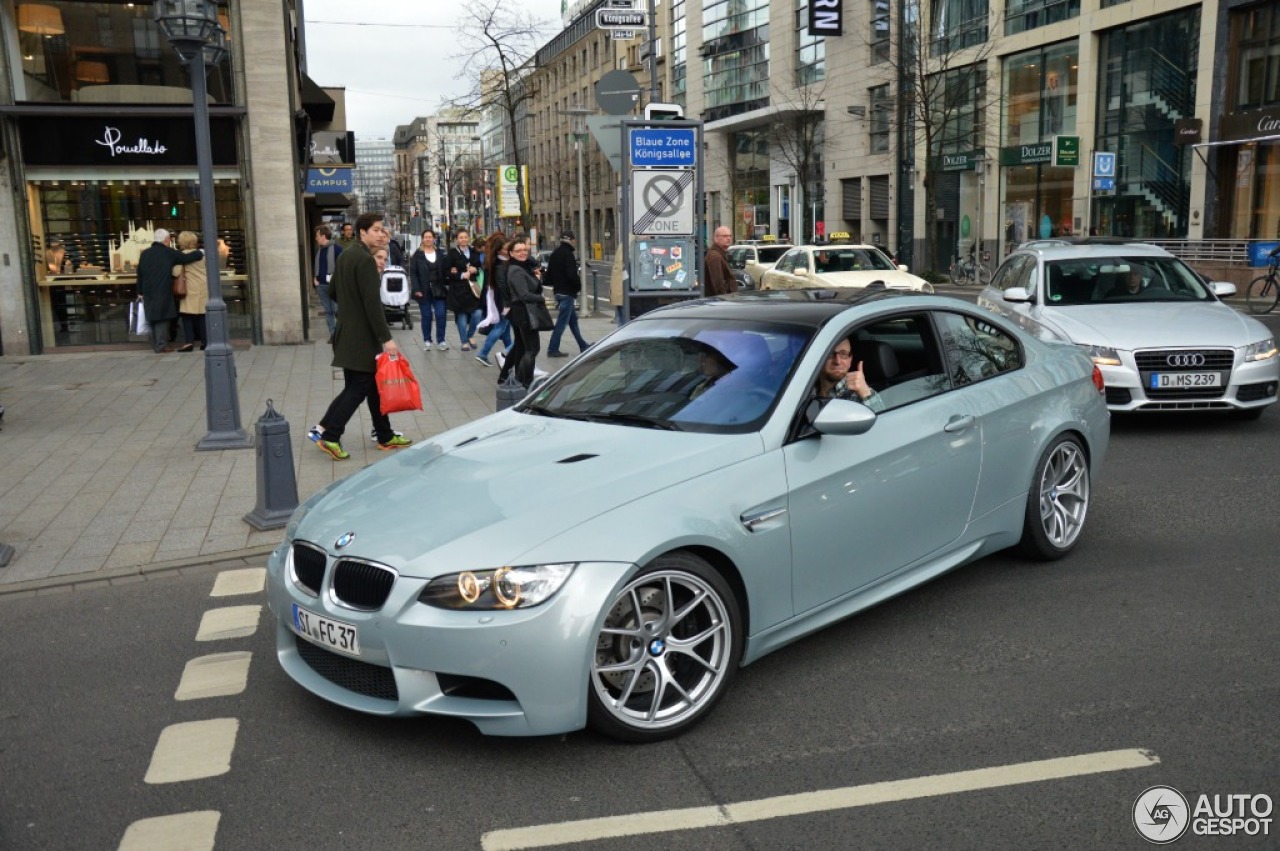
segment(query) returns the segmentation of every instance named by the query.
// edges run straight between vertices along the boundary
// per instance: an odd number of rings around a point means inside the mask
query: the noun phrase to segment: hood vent
[[[570,464],[598,457],[597,454],[578,454],[560,460],[556,463],[565,464]]]

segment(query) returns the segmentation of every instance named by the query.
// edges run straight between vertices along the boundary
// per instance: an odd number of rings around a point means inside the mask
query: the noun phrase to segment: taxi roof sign
[[[849,232],[840,231],[838,232],[834,232],[828,235],[828,239],[833,242],[838,241],[848,241],[852,238]]]

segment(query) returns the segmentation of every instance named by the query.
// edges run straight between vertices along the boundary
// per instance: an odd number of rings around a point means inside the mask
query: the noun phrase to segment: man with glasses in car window
[[[853,352],[850,340],[844,338],[835,347],[826,360],[816,382],[815,393],[819,399],[848,399],[862,403],[873,411],[880,412],[886,409],[883,400],[867,383],[862,370],[863,363],[858,361],[856,370],[852,369],[853,361]]]

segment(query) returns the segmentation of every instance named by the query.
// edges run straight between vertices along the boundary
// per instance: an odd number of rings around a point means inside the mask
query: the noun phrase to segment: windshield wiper
[[[617,412],[599,412],[601,413],[581,414],[582,418],[592,422],[615,422],[662,430],[677,431],[683,431],[678,425],[667,420],[659,419],[642,415]]]
[[[520,407],[520,411],[540,416],[544,416],[550,418],[559,418],[579,420],[585,419],[584,417],[555,410],[540,405],[528,404]]]

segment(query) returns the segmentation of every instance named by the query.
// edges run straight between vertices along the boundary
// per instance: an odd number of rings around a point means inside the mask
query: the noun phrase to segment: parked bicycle
[[[1269,253],[1268,269],[1266,274],[1251,281],[1246,287],[1246,304],[1250,313],[1257,314],[1269,313],[1274,309],[1280,297],[1280,282],[1278,272],[1280,268],[1280,246]]]
[[[971,249],[965,259],[958,255],[954,258],[950,268],[950,279],[953,285],[964,287],[976,283],[982,286],[986,286],[991,276],[985,264],[977,260],[976,250]]]

